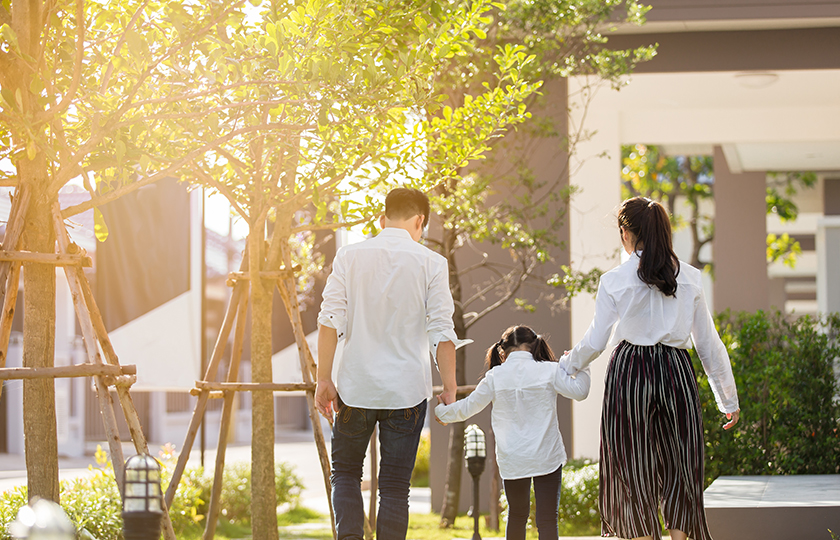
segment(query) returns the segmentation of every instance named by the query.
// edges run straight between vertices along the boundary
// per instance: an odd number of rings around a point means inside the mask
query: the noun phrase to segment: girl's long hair
[[[501,351],[506,354],[524,344],[531,344],[530,351],[536,361],[547,361],[556,362],[557,358],[544,338],[529,327],[525,326],[512,326],[505,330],[500,340],[489,348],[486,353],[485,363],[488,369],[501,365]]]
[[[658,202],[640,196],[623,201],[618,216],[619,227],[632,233],[636,239],[634,250],[642,249],[637,275],[642,281],[650,286],[656,286],[666,296],[676,296],[678,275],[680,270],[679,261],[673,250],[671,226],[667,210]]]

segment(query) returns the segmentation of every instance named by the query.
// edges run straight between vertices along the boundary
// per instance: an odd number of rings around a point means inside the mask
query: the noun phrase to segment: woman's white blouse
[[[573,379],[557,362],[536,362],[528,351],[513,351],[503,364],[489,370],[470,395],[449,405],[438,404],[434,412],[441,421],[447,423],[463,421],[482,410],[492,401],[492,425],[496,443],[496,455],[500,476],[506,480],[546,475],[553,472],[567,460],[557,418],[557,393],[580,401],[588,396],[591,381],[588,369],[581,370]]]
[[[606,349],[614,327],[612,344],[616,345],[623,340],[635,345],[654,345],[658,343],[681,349],[691,348],[692,341],[707,375],[719,409],[726,414],[739,409],[737,391],[727,351],[715,329],[714,322],[706,304],[701,282],[701,271],[681,261],[676,297],[665,296],[657,287],[646,285],[636,274],[641,257],[634,253],[626,262],[601,276],[597,294],[594,318],[583,338],[560,362],[571,373],[586,367]]]

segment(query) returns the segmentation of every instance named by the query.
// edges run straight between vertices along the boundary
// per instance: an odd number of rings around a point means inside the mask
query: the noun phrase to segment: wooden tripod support
[[[5,281],[0,318],[0,380],[69,377],[93,377],[110,451],[115,476],[121,495],[124,493],[124,459],[110,387],[115,387],[137,453],[149,454],[148,445],[130,393],[130,387],[136,380],[136,368],[132,366],[121,366],[109,338],[103,321],[82,268],[90,265],[90,260],[79,246],[71,242],[62,218],[58,201],[52,205],[53,222],[59,251],[54,254],[14,251],[9,247],[18,247],[29,200],[28,191],[19,188],[14,201],[0,257],[0,284]],[[19,282],[21,264],[49,264],[63,267],[67,278],[76,312],[82,331],[88,362],[84,364],[50,368],[6,368],[5,364]],[[166,503],[163,508],[162,530],[166,540],[176,540]],[[105,359],[103,363],[100,347]]]
[[[214,398],[224,399],[218,442],[213,484],[203,539],[208,540],[213,539],[220,510],[220,498],[228,437],[231,425],[235,392],[254,392],[263,391],[276,392],[305,390],[307,397],[311,422],[328,494],[330,490],[330,463],[318,413],[314,405],[315,383],[315,364],[302,330],[296,295],[287,295],[288,286],[294,287],[293,271],[260,272],[260,278],[276,281],[294,329],[296,342],[300,352],[301,369],[304,382],[287,384],[238,382],[238,375],[242,352],[249,299],[249,278],[246,255],[243,259],[240,271],[229,274],[228,284],[233,287],[231,297],[209,362],[202,381],[198,381],[191,393],[198,398],[176,467],[165,495],[166,504],[171,504],[185,468],[209,399]],[[225,382],[215,382],[219,366],[236,321],[231,357]],[[334,515],[330,501],[331,520],[334,534]]]

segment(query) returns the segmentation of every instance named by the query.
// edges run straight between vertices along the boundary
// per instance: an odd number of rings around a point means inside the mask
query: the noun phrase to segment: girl
[[[590,384],[589,369],[580,370],[574,379],[561,368],[546,341],[526,325],[507,328],[498,342],[488,349],[485,359],[489,369],[474,391],[467,398],[448,405],[439,404],[434,411],[440,421],[445,423],[462,421],[479,412],[492,402],[492,426],[496,441],[496,458],[509,507],[506,540],[524,539],[527,519],[530,511],[530,484],[533,477],[536,500],[536,519],[540,540],[555,539],[559,536],[557,527],[561,472],[566,456],[559,428],[556,407],[557,393],[580,401],[588,395]]]
[[[712,540],[707,527],[703,503],[703,426],[695,376],[687,349],[693,344],[708,376],[720,410],[731,420],[723,427],[728,430],[738,422],[739,409],[737,392],[727,352],[718,335],[704,299],[700,271],[678,260],[672,249],[670,219],[660,203],[636,196],[623,202],[617,218],[622,244],[630,259],[601,277],[597,294],[595,316],[583,339],[560,362],[570,374],[589,365],[604,349],[615,325],[614,348],[607,371],[601,421],[600,478],[599,502],[603,535],[627,538],[660,538],[659,504],[672,540],[684,540],[687,535],[696,540]]]

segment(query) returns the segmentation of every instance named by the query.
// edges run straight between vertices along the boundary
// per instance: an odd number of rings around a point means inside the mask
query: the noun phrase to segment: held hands
[[[726,430],[728,430],[736,425],[739,419],[740,408],[732,413],[726,413],[726,417],[729,421],[722,427]]]
[[[436,396],[438,404],[448,405],[454,402],[456,396],[456,392],[443,390],[445,391]],[[444,426],[449,425],[441,421],[435,413],[435,419],[439,424]]]
[[[318,380],[315,395],[315,404],[318,412],[328,419],[332,423],[334,415],[336,411],[337,405],[336,401],[338,396],[337,391],[332,381],[328,380]]]

